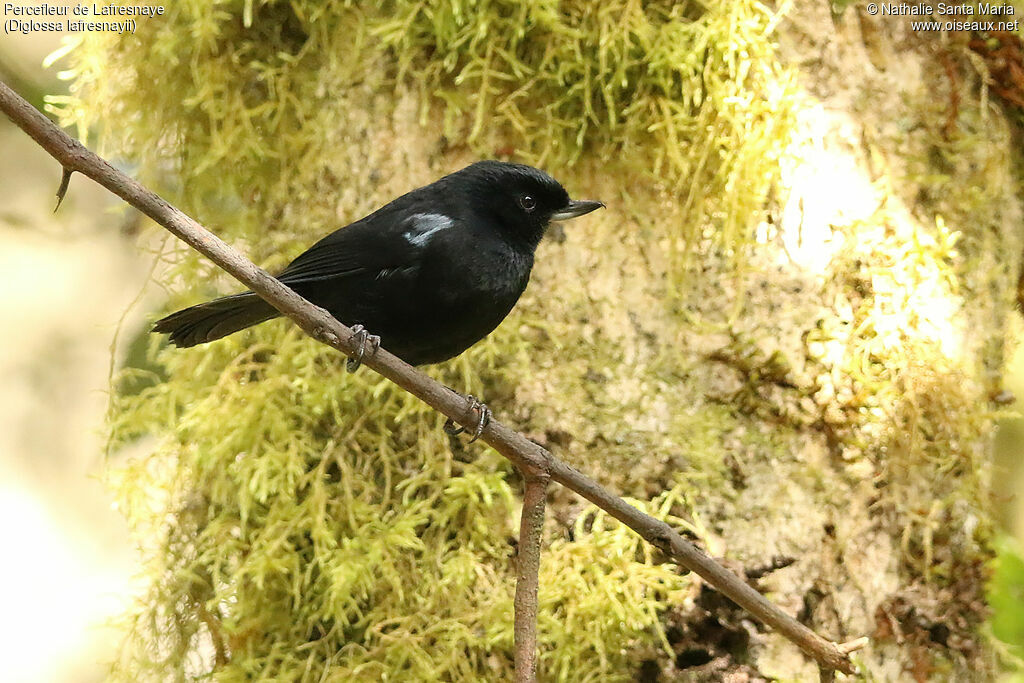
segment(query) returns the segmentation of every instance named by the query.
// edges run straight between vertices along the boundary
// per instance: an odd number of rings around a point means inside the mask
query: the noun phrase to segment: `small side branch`
[[[54,214],[58,210],[63,201],[69,187],[69,184],[73,171],[65,167],[62,170],[62,178],[58,189],[56,193],[57,200],[54,210]]]
[[[516,589],[514,603],[515,667],[517,683],[534,683],[537,679],[537,628],[540,551],[545,511],[548,477],[523,472],[525,485],[518,548]]]

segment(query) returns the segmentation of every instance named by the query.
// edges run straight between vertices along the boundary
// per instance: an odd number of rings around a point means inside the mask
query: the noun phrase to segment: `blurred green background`
[[[0,276],[4,291],[0,308],[0,430],[0,530],[5,557],[0,574],[6,605],[0,626],[0,677],[5,681],[102,681],[120,637],[107,623],[126,609],[136,588],[133,580],[137,559],[130,545],[126,525],[99,477],[103,458],[103,419],[106,408],[111,344],[115,329],[146,280],[144,261],[120,232],[123,216],[117,200],[91,182],[76,176],[64,206],[54,215],[54,193],[60,178],[59,166],[5,117],[0,118]],[[0,78],[40,107],[43,94],[67,90],[55,71],[42,68],[44,57],[60,45],[59,35],[4,35],[0,40]]]

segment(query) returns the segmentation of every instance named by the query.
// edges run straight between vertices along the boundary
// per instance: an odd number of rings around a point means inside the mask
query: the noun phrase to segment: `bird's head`
[[[495,219],[510,239],[532,250],[537,246],[550,222],[574,218],[604,207],[603,202],[591,200],[572,200],[560,183],[543,171],[526,165],[495,161],[480,161],[469,166],[455,175],[463,175],[470,190],[470,201],[476,210]]]

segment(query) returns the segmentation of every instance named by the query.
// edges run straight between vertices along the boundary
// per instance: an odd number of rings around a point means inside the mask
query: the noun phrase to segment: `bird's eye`
[[[523,195],[519,197],[518,202],[521,208],[527,212],[532,212],[536,207],[536,200],[532,196],[528,195]]]

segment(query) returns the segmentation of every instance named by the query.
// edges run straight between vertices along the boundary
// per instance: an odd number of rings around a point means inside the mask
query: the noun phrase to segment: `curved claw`
[[[355,356],[346,360],[346,368],[349,373],[353,373],[361,366],[366,350],[367,343],[369,343],[370,349],[370,356],[374,355],[380,346],[380,336],[372,335],[360,324],[353,326],[350,341],[356,341],[358,345],[358,350]]]
[[[473,430],[473,437],[468,443],[472,443],[479,438],[491,419],[492,413],[488,406],[470,394],[466,398],[470,402],[469,411],[476,414],[477,418]],[[466,431],[463,427],[458,426],[451,418],[448,417],[443,428],[446,433],[453,436],[460,434]]]
[[[468,443],[472,443],[478,440],[484,430],[489,423],[492,415],[491,411],[487,405],[474,399],[476,402],[476,408],[475,412],[478,412],[479,417],[475,426],[473,438]]]

